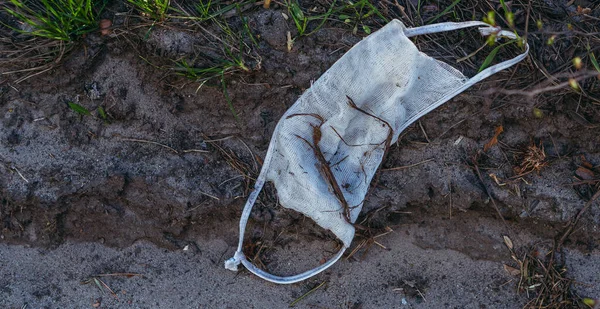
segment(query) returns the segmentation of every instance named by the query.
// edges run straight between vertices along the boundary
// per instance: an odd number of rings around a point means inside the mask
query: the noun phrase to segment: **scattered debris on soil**
[[[311,306],[365,308],[403,304],[414,308],[479,306],[490,308],[598,308],[600,281],[589,274],[600,261],[600,158],[598,130],[600,126],[600,6],[593,1],[449,1],[202,1],[174,0],[163,11],[136,6],[141,1],[97,1],[82,25],[57,37],[36,35],[35,21],[42,20],[30,12],[19,18],[13,1],[0,1],[0,255],[11,266],[0,280],[0,307],[43,306],[79,297],[94,307],[131,305],[161,307],[201,295],[203,307],[219,304],[241,305],[268,289],[276,289],[277,300],[260,299],[263,306],[279,307],[292,304]],[[237,219],[260,167],[277,121],[305,90],[355,43],[396,17],[409,27],[444,21],[488,20],[525,38],[531,47],[529,57],[518,65],[476,85],[406,129],[388,153],[368,195],[359,222],[363,225],[346,260],[309,283],[279,289],[242,273],[220,272],[222,261],[236,247]],[[245,252],[259,267],[281,274],[312,268],[337,250],[335,238],[303,216],[279,206],[274,188],[267,185],[250,218]],[[483,41],[476,29],[414,38],[420,50],[472,76],[484,66],[513,57],[522,50],[517,42],[502,46]],[[93,273],[141,273],[155,284],[167,272],[180,273],[183,279],[193,273],[199,284],[223,290],[192,292],[189,283],[173,282],[180,290],[168,290],[162,299],[134,279],[113,284]],[[55,261],[40,268],[57,272],[43,287],[27,274],[45,276],[38,268],[45,254]],[[239,291],[248,285],[252,294],[221,298],[229,284]],[[121,293],[118,285],[139,291],[141,300]],[[36,256],[24,269],[11,261]],[[105,291],[70,285],[82,280]],[[195,258],[179,255],[191,247]],[[87,272],[72,274],[80,262]],[[512,241],[507,254],[503,236]],[[106,265],[118,266],[119,270],[100,269]],[[140,257],[148,260],[148,265],[137,264]],[[60,258],[67,255],[73,260],[67,263]]]

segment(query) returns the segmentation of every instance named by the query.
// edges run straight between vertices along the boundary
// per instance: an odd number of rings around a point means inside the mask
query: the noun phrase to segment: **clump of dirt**
[[[399,291],[404,293],[407,297],[416,299],[418,304],[419,303],[426,301],[424,294],[428,286],[427,279],[421,277],[417,275],[412,277],[408,277],[402,281],[399,285],[399,287],[394,289],[395,291]]]

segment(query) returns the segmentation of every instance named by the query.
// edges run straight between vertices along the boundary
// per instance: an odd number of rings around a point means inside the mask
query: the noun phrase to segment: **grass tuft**
[[[193,5],[184,6],[180,5],[174,9],[178,19],[186,20],[196,25],[200,32],[206,35],[206,44],[197,48],[194,55],[188,55],[173,62],[174,66],[169,67],[175,73],[200,84],[198,90],[210,80],[218,81],[214,86],[220,86],[229,108],[237,120],[238,116],[228,93],[226,80],[229,75],[236,72],[248,72],[260,67],[261,58],[257,53],[258,43],[257,39],[253,34],[248,23],[248,18],[242,15],[243,12],[256,6],[253,2],[249,1],[230,2],[213,0],[215,1],[201,1]]]
[[[164,21],[167,17],[167,13],[170,8],[170,0],[127,0],[127,2],[137,9],[144,16],[160,22]]]
[[[353,26],[353,34],[357,34],[359,29],[368,35],[373,31],[368,24],[374,17],[385,23],[390,22],[387,18],[383,16],[377,7],[371,1],[365,0],[360,1],[346,1],[340,8],[336,9],[336,14],[338,18],[346,24]]]
[[[334,0],[330,7],[326,12],[322,14],[312,15],[305,14],[304,12],[296,0],[287,0],[285,3],[288,9],[288,12],[295,24],[298,31],[298,35],[301,36],[309,35],[315,32],[321,28],[325,22],[333,12],[335,7],[336,1]],[[308,26],[313,22],[319,22],[310,32]]]
[[[23,34],[39,37],[69,42],[76,40],[85,34],[97,29],[97,20],[99,13],[105,4],[104,1],[92,0],[41,0],[38,2],[31,2],[20,0],[10,0],[9,4],[4,5],[1,9],[17,20],[17,26],[5,25],[13,30]]]

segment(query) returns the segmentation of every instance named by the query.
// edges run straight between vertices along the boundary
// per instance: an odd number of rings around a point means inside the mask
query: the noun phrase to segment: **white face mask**
[[[235,270],[240,263],[253,273],[271,282],[287,284],[304,280],[326,269],[336,262],[350,245],[355,233],[354,223],[360,213],[370,182],[381,162],[386,148],[397,140],[399,135],[407,126],[479,81],[524,59],[529,49],[515,58],[490,67],[470,79],[449,65],[422,54],[408,38],[417,35],[441,32],[482,25],[479,30],[484,35],[494,34],[498,37],[517,38],[514,33],[498,29],[482,22],[444,23],[408,29],[398,19],[393,21],[355,45],[315,82],[282,117],[275,129],[261,172],[249,197],[240,220],[240,237],[235,256],[225,262],[226,269]],[[274,183],[281,205],[310,217],[320,226],[333,232],[343,242],[343,248],[332,259],[316,268],[298,275],[287,277],[274,276],[257,268],[247,260],[242,251],[245,228],[252,208],[266,180]]]

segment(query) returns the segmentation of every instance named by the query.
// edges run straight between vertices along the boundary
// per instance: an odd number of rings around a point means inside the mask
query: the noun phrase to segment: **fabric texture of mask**
[[[360,212],[371,181],[377,170],[389,145],[395,142],[404,129],[423,115],[447,101],[475,83],[522,60],[529,49],[515,58],[486,69],[470,79],[454,68],[419,51],[409,38],[416,35],[440,32],[475,26],[483,26],[479,31],[484,35],[494,34],[498,37],[517,38],[512,32],[504,31],[481,22],[445,23],[415,28],[407,28],[397,19],[355,45],[314,83],[282,117],[275,129],[262,169],[244,209],[240,223],[240,242],[234,257],[226,261],[225,267],[235,271],[240,263],[255,274],[269,281],[279,283],[294,283],[319,273],[336,262],[350,245],[355,233],[354,223]],[[253,204],[266,181],[274,183],[281,206],[301,213],[315,221],[319,226],[332,232],[343,244],[343,249],[328,262],[314,269],[295,276],[281,277],[269,274],[251,264],[242,252],[245,227]]]

